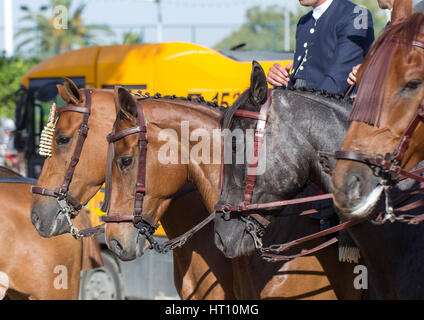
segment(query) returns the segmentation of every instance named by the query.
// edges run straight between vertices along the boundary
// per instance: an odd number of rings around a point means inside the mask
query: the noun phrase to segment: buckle
[[[81,124],[78,130],[78,131],[80,135],[84,135],[86,136],[88,132],[89,128],[88,125],[83,123],[84,124]]]

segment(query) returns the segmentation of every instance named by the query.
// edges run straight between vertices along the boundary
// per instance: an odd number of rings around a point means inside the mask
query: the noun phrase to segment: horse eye
[[[118,165],[119,163],[119,167],[122,171],[123,170],[131,165],[133,161],[133,158],[131,157],[121,157],[119,160]]]
[[[418,79],[414,79],[410,81],[404,86],[404,90],[415,90],[419,88],[422,85],[422,81]]]
[[[63,136],[60,136],[56,137],[56,144],[59,145],[64,145],[68,144],[71,140],[71,138],[69,137]]]

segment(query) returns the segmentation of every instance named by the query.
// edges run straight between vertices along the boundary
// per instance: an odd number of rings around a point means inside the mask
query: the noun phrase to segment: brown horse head
[[[161,218],[171,203],[175,194],[182,189],[188,181],[195,184],[197,180],[213,177],[213,181],[203,184],[199,190],[206,199],[212,199],[208,209],[213,211],[213,203],[217,200],[218,194],[215,187],[218,183],[217,165],[206,165],[193,161],[187,157],[187,161],[182,160],[187,156],[183,150],[181,137],[182,131],[186,129],[188,134],[195,128],[219,128],[220,113],[195,103],[178,99],[143,99],[137,102],[129,92],[121,87],[115,91],[119,109],[114,127],[115,134],[138,126],[139,111],[145,120],[148,141],[145,165],[145,192],[142,203],[142,209],[143,219],[147,219],[152,226]],[[114,154],[111,166],[111,196],[108,217],[131,216],[135,214],[135,193],[140,164],[140,151],[138,143],[139,133],[134,133],[114,141]],[[110,249],[123,260],[130,260],[143,253],[151,246],[144,235],[140,234],[132,221],[125,221],[108,224],[106,231],[106,240]],[[185,120],[188,126],[184,129],[182,124]],[[192,146],[187,146],[189,152]]]
[[[105,138],[111,127],[115,116],[113,90],[105,90],[91,89],[89,91],[91,102],[91,111],[88,121],[88,133],[83,145],[81,155],[73,173],[69,187],[69,195],[81,204],[86,204],[91,197],[99,190],[105,178],[107,151],[107,142]],[[60,188],[63,182],[76,147],[79,131],[83,117],[81,113],[69,111],[70,112],[61,112],[56,124],[51,145],[51,156],[46,159],[36,187],[54,190]],[[31,220],[42,237],[49,237],[62,234],[70,231],[70,227],[65,217],[59,213],[61,209],[56,198],[33,193],[31,208]],[[64,85],[58,85],[58,92],[67,105],[84,107],[86,98],[83,90],[78,89],[70,79],[64,79]]]
[[[364,154],[373,157],[380,155],[393,154],[397,148],[404,133],[415,116],[424,98],[424,43],[420,44],[424,39],[424,16],[421,12],[408,17],[396,16],[396,20],[382,35],[372,47],[359,73],[359,91],[350,118],[352,122],[341,150]],[[373,167],[363,163],[349,160],[339,160],[333,175],[332,183],[335,203],[345,218],[369,216],[383,191],[382,179]],[[407,170],[411,168],[424,158],[424,126],[420,123],[413,134],[408,147],[401,161],[400,166]],[[405,15],[410,11],[404,11]]]

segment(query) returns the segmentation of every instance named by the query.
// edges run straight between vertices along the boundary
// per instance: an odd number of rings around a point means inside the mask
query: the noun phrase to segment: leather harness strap
[[[235,113],[235,116],[240,117],[245,117],[252,118],[257,120],[257,125],[255,131],[254,142],[254,146],[252,154],[249,163],[247,171],[246,182],[246,187],[244,195],[244,205],[247,206],[251,204],[253,193],[254,187],[256,182],[258,165],[259,165],[259,156],[260,152],[263,142],[266,130],[266,126],[268,119],[268,115],[271,103],[271,91],[272,90],[268,89],[266,102],[262,105],[259,113],[254,116],[249,112],[244,110],[240,110]]]
[[[271,262],[286,261],[301,257],[307,256],[324,249],[338,242],[338,237],[334,237],[329,240],[313,248],[308,250],[304,250],[302,253],[290,255],[286,255],[274,254],[266,252],[264,252],[260,255],[262,256],[264,260]],[[279,253],[285,251],[283,248]]]
[[[266,131],[266,126],[268,119],[268,115],[271,103],[271,95],[272,89],[268,89],[265,103],[261,107],[259,112],[255,112],[247,110],[238,110],[235,112],[233,117],[245,118],[257,120],[257,124],[255,129],[254,144],[247,171],[245,192],[243,198],[243,204],[236,207],[247,207],[251,205],[252,197],[257,175],[257,170],[259,163],[259,156],[265,135]],[[256,220],[259,224],[266,228],[270,225],[270,221],[255,212],[249,212],[249,216]],[[233,210],[225,211],[221,209],[223,208],[227,209],[233,206],[227,206],[215,205],[214,209],[218,212],[243,211],[243,215],[246,215],[246,210]],[[219,183],[221,190],[223,186],[224,164],[223,155],[222,155],[220,171],[220,179]],[[230,129],[233,121],[232,118],[226,129]]]
[[[417,39],[416,39],[412,41],[412,46],[417,47],[423,49],[424,49],[424,42]],[[395,37],[390,41],[396,42],[400,44],[408,44],[408,42],[404,39],[396,37]]]
[[[285,207],[285,206],[311,202],[325,200],[333,198],[333,194],[322,194],[324,195],[313,196],[293,199],[281,201],[266,203],[256,204],[235,206],[231,205],[216,205],[214,209],[218,212],[245,212],[247,211],[258,210],[276,208]]]
[[[334,237],[327,241],[309,250],[306,250],[300,253],[292,255],[281,255],[281,253],[286,251],[297,245],[316,239],[333,234],[335,233],[368,221],[374,224],[378,224],[379,223],[372,220],[375,216],[378,221],[383,213],[381,208],[373,213],[371,217],[367,217],[350,220],[325,230],[282,244],[272,245],[266,248],[260,248],[259,250],[263,258],[268,261],[272,262],[289,260],[300,257],[303,257],[330,246],[338,241],[337,237]],[[421,223],[424,219],[424,214],[420,215],[411,215],[406,214],[398,216],[397,221],[414,225]],[[405,192],[393,201],[393,205],[395,206],[399,205],[408,200],[413,196],[424,192],[424,189],[420,188],[421,189],[414,190],[410,192]],[[415,209],[422,206],[423,200],[418,200],[396,209],[397,212],[402,212]]]

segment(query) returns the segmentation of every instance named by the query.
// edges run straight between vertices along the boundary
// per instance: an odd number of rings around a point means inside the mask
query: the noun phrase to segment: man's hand
[[[357,73],[358,71],[361,66],[361,64],[358,65],[354,67],[353,68],[352,72],[350,73],[348,78],[347,81],[349,84],[350,85],[355,85],[357,81],[357,77],[356,79]]]
[[[277,63],[274,64],[270,69],[267,78],[267,80],[271,85],[276,86],[281,86],[286,85],[288,84],[290,80],[289,75],[290,70],[293,66],[293,62],[290,62],[285,68],[281,65]]]

